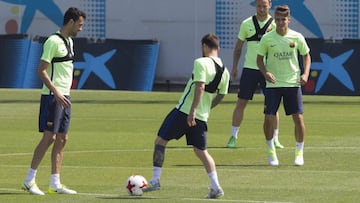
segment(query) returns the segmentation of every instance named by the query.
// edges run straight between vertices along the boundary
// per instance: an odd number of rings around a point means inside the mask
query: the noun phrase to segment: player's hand
[[[60,105],[64,108],[67,108],[71,106],[71,101],[64,96],[65,95],[59,94],[54,94],[55,98]]]
[[[267,81],[273,83],[273,84],[276,83],[276,79],[274,75],[272,73],[268,72],[266,72],[264,76]]]
[[[236,69],[238,68],[232,68],[231,74],[232,80],[236,80],[238,70]]]
[[[308,76],[305,75],[301,75],[299,83],[301,83],[299,84],[303,86],[307,84],[308,80]]]
[[[196,124],[195,118],[195,114],[194,113],[190,113],[187,117],[187,123],[189,127],[195,126]]]

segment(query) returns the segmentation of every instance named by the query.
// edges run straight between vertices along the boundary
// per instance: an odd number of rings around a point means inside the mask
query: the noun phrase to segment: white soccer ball
[[[133,175],[128,178],[128,179],[125,186],[127,191],[129,195],[134,196],[140,196],[143,194],[143,190],[142,189],[146,187],[148,183],[147,182],[147,181],[143,176],[139,175]]]

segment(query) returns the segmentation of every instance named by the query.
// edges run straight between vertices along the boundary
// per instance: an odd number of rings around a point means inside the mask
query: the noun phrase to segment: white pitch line
[[[179,200],[188,202],[189,201],[203,201],[210,202],[208,201],[219,202],[236,202],[243,203],[241,202],[252,203],[295,203],[293,202],[283,202],[275,201],[277,202],[271,201],[267,201],[249,200],[245,200],[225,199],[214,199],[194,198],[184,198],[178,197],[180,198],[170,197],[165,197],[167,196],[162,197],[158,196],[154,196],[148,197],[144,195],[145,196],[138,197],[134,197],[132,198],[135,199],[140,199],[138,200],[145,199],[143,200],[150,199],[158,199],[175,200]],[[87,196],[102,197],[117,198],[120,200],[126,197],[127,199],[133,197],[127,196],[115,194],[92,193],[79,193],[76,195]],[[19,189],[9,188],[0,188],[0,191],[9,192],[26,192],[24,191]]]
[[[115,169],[122,170],[136,170],[134,169],[145,170],[143,169],[151,170],[153,166],[143,167],[135,167],[113,166],[72,166],[64,165],[66,166],[62,166],[62,168],[74,169],[88,169],[111,170]],[[240,171],[244,172],[263,173],[272,173],[273,171],[271,167],[269,166],[260,166],[258,167],[263,167],[263,169],[253,169],[238,167],[235,166],[237,165],[231,166],[230,164],[230,167],[235,167],[237,168],[219,167],[217,169],[218,171],[227,172],[233,172],[235,173]],[[317,173],[324,174],[322,173],[337,174],[360,174],[360,171],[349,171],[329,170],[327,171],[323,170],[319,171],[311,170],[303,170],[301,171],[297,171],[297,173],[309,174],[313,173]],[[193,168],[195,167],[184,167],[170,166],[165,168],[165,170],[174,171],[192,171],[196,170],[203,171],[202,167]],[[27,168],[30,166],[26,165],[1,165],[1,167],[6,168]],[[294,170],[288,169],[281,169],[281,164],[279,168],[278,167],[277,173],[294,173]],[[43,166],[43,168],[50,168],[50,166]],[[294,168],[296,168],[295,165]]]
[[[104,150],[96,150],[68,151],[64,152],[68,154],[89,153],[109,153],[130,152],[151,152],[154,150],[151,148],[147,149],[134,149]],[[352,151],[353,150],[355,151],[360,150],[360,147],[306,147],[305,151],[308,150],[312,151],[323,150],[348,150]],[[4,154],[0,154],[0,157],[13,156],[25,156],[32,155],[32,153],[6,153]],[[246,147],[248,148],[243,148],[231,149],[231,151],[237,150],[238,151],[262,150],[264,148],[262,147]],[[191,147],[178,147],[180,148],[174,147],[167,147],[167,150],[172,151],[176,151],[191,150]],[[230,149],[226,148],[215,148],[209,147],[208,150],[211,151],[226,151]],[[293,148],[289,147],[287,148],[281,150],[293,150]]]

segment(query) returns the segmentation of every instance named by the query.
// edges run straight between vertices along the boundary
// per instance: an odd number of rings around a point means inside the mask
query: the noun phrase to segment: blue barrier
[[[156,69],[160,45],[158,41],[154,40],[121,40],[113,39],[95,40],[95,41],[84,38],[74,38],[75,47],[74,78],[72,87],[78,89],[128,90],[135,91],[152,91]],[[308,83],[303,89],[304,94],[313,95],[335,95],[360,96],[360,72],[358,60],[360,57],[360,40],[350,40],[326,41],[322,39],[307,39],[311,50],[312,61],[311,72]],[[39,37],[37,42],[30,40],[26,35],[18,35],[6,35],[0,36],[0,87],[11,88],[40,88],[42,84],[37,75],[37,68],[42,50],[42,45],[46,37]]]
[[[155,40],[122,40],[110,39],[93,41],[85,38],[74,38],[75,49],[74,72],[74,79],[72,88],[81,89],[102,89],[107,90],[112,89],[138,91],[152,91],[155,75],[160,44]],[[41,55],[43,42],[47,39],[44,37],[37,37],[38,41],[32,41],[25,35],[5,35],[0,37],[0,87],[9,88],[39,88],[43,85],[37,74],[37,70]]]
[[[42,48],[42,44],[36,41],[30,41],[30,46],[25,70],[25,74],[23,79],[22,88],[37,88],[42,86],[42,82],[39,78],[37,72],[40,56],[41,58]]]
[[[22,88],[22,84],[24,79],[29,50],[29,45],[30,41],[28,40],[26,35],[7,35],[0,37],[0,87],[13,88]]]
[[[160,45],[158,41],[152,40],[123,40],[109,39],[98,41],[94,43],[86,39],[76,39],[76,40],[74,69],[82,71],[74,76],[75,82],[74,88],[87,89],[114,89],[140,91],[151,91],[153,86],[155,75]],[[101,73],[96,72],[98,69],[102,69]],[[97,67],[90,67],[97,63]],[[83,77],[87,77],[85,84]]]

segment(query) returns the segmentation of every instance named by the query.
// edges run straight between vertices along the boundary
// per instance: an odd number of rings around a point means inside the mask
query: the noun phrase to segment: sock
[[[218,176],[216,171],[215,171],[208,173],[209,179],[210,177],[210,181],[211,183],[210,188],[215,189],[219,189],[220,187],[219,181],[218,180]]]
[[[163,168],[154,166],[153,169],[153,176],[151,180],[151,183],[154,183],[160,180],[162,169]]]
[[[301,151],[303,151],[304,146],[304,142],[296,142],[296,150]]]
[[[50,179],[50,186],[53,188],[57,188],[57,186],[61,184],[60,181],[60,174],[51,174]]]
[[[270,149],[275,149],[275,147],[273,139],[269,140],[266,140],[266,142],[269,150]]]
[[[30,181],[35,180],[37,172],[37,170],[35,169],[29,168],[28,173],[26,177],[24,182],[27,183],[32,182]]]
[[[232,126],[231,129],[231,136],[235,137],[237,140],[239,129],[241,127]]]
[[[274,129],[274,132],[273,137],[274,141],[278,141],[278,135],[279,129]]]

